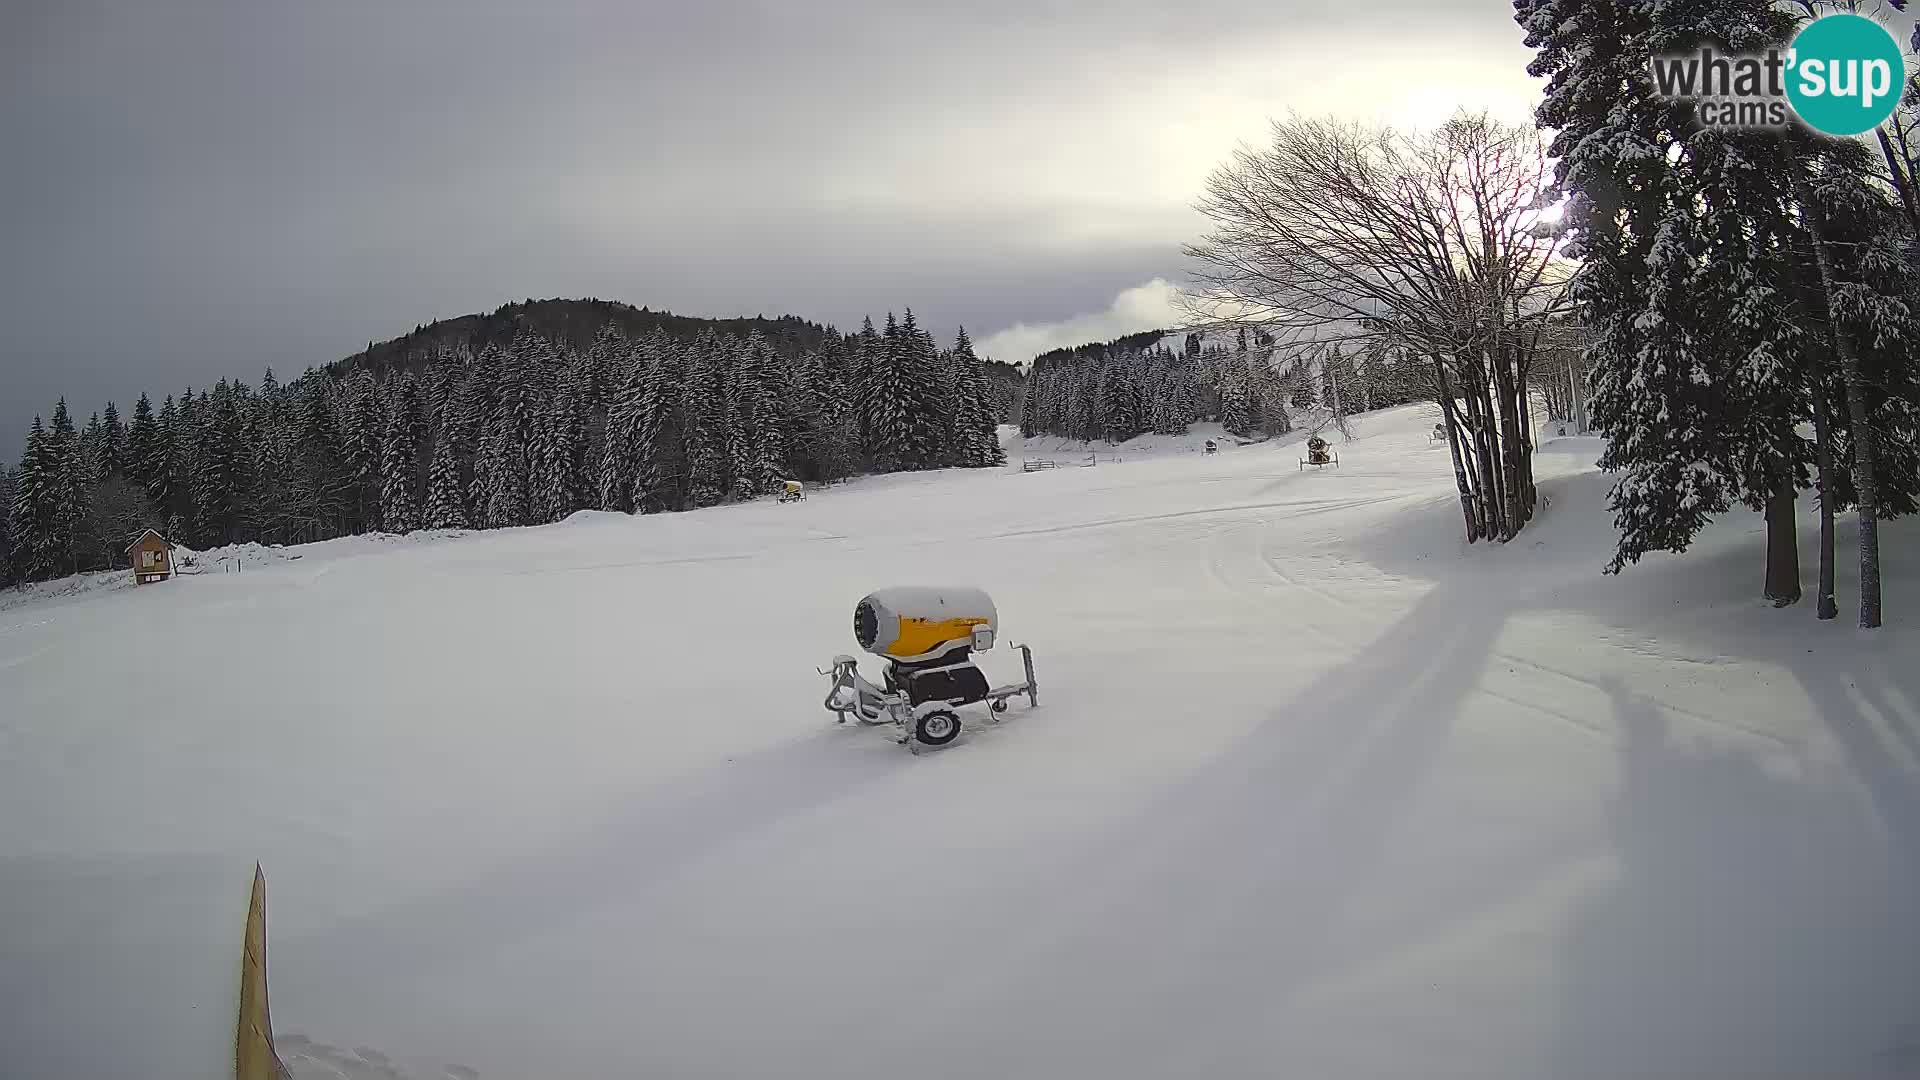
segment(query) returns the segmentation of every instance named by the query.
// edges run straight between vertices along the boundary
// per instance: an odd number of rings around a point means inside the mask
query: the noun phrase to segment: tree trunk
[[[1526,514],[1523,471],[1528,459],[1528,451],[1525,424],[1520,418],[1524,411],[1516,413],[1513,381],[1505,356],[1497,356],[1493,386],[1498,404],[1503,471],[1502,499],[1505,528],[1503,539],[1510,540],[1525,526]]]
[[[1588,423],[1585,403],[1584,388],[1574,366],[1574,363],[1570,356],[1567,365],[1570,392],[1572,399],[1572,410],[1576,435],[1588,435]]]
[[[1516,353],[1512,367],[1502,367],[1507,386],[1506,405],[1513,418],[1513,442],[1509,460],[1509,481],[1513,489],[1514,508],[1512,518],[1515,535],[1531,521],[1536,503],[1532,458],[1535,448],[1529,397],[1525,379]]]
[[[1825,216],[1798,166],[1794,162],[1794,184],[1812,227],[1812,245],[1825,299],[1832,342],[1840,360],[1845,389],[1854,450],[1853,477],[1858,503],[1860,578],[1860,626],[1867,629],[1881,626],[1882,616],[1877,519],[1878,497],[1875,440],[1870,424],[1860,363],[1850,333],[1844,328],[1832,306],[1837,284],[1825,235]]]
[[[1890,176],[1907,215],[1914,235],[1920,238],[1920,202],[1914,190],[1914,177],[1907,163],[1895,149],[1884,127],[1876,129],[1876,135],[1888,167]]]
[[[1495,439],[1495,423],[1492,418],[1488,389],[1483,378],[1473,389],[1468,398],[1475,454],[1479,470],[1480,503],[1486,536],[1504,541],[1510,538],[1505,521],[1501,464]]]
[[[1450,453],[1461,501],[1464,524],[1469,544],[1476,542],[1484,536],[1480,528],[1466,466],[1462,456],[1462,437],[1454,412],[1451,388],[1443,365],[1437,357],[1434,361],[1437,386]]]
[[[1817,588],[1816,616],[1821,620],[1830,620],[1837,617],[1835,594],[1834,518],[1832,493],[1831,450],[1824,381],[1816,377],[1813,402],[1816,439],[1816,461],[1820,519],[1819,552],[1819,578]]]
[[[1764,595],[1778,608],[1797,603],[1802,595],[1799,572],[1796,511],[1796,494],[1790,466],[1777,484],[1766,505],[1767,562]]]
[[[1537,509],[1538,495],[1535,479],[1533,456],[1538,451],[1531,429],[1531,418],[1528,412],[1524,387],[1521,392],[1521,408],[1527,427],[1527,439],[1520,451],[1517,467],[1520,480],[1520,494],[1523,512],[1522,525],[1530,523]]]
[[[1882,605],[1877,520],[1878,487],[1875,472],[1875,436],[1866,407],[1864,386],[1858,358],[1852,347],[1850,336],[1836,329],[1836,337],[1843,342],[1841,353],[1853,437],[1854,457],[1853,477],[1859,503],[1856,511],[1859,531],[1860,587],[1860,627],[1872,629],[1882,626]]]

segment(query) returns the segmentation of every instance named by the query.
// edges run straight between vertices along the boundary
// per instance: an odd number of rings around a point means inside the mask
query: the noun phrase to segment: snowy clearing
[[[982,471],[896,475],[810,493],[808,500],[641,518],[585,513],[557,526],[425,539],[334,541],[153,587],[105,589],[0,609],[0,1032],[11,1077],[190,1077],[207,1038],[231,1055],[232,1014],[178,990],[177,968],[199,954],[172,915],[194,912],[221,972],[237,968],[239,915],[190,901],[207,883],[239,912],[254,859],[267,869],[273,1022],[296,1077],[681,1077],[1876,1077],[1920,1072],[1920,644],[1914,522],[1885,530],[1891,626],[1871,636],[1851,628],[1851,529],[1842,525],[1840,623],[1760,605],[1760,520],[1730,514],[1691,551],[1602,578],[1612,539],[1595,439],[1549,441],[1537,463],[1548,508],[1508,549],[1464,548],[1446,452],[1417,406],[1363,418],[1338,470],[1299,471],[1297,438],[1198,456],[1188,439],[1093,468]],[[914,757],[876,730],[834,727],[816,668],[852,650],[851,607],[877,586],[976,583],[994,594],[1005,638],[1034,646],[1042,704],[990,727],[976,708],[954,747]],[[980,658],[996,681],[1018,673],[1005,645]],[[1801,548],[1812,584],[1812,516]]]
[[[1263,447],[1268,450],[1302,441],[1304,434],[1298,433],[1275,440],[1250,439],[1228,434],[1218,422],[1191,423],[1187,432],[1179,435],[1146,434],[1119,444],[1097,441],[1091,442],[1041,434],[1029,438],[1021,436],[1015,426],[1002,427],[1002,440],[1011,466],[1018,468],[1023,461],[1038,459],[1054,460],[1061,468],[1092,465],[1122,464],[1166,457],[1203,454],[1206,442],[1212,440],[1220,453]]]

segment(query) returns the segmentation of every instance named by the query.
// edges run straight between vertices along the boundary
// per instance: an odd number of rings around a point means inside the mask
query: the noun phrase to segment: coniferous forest
[[[1659,98],[1650,84],[1621,76],[1682,43],[1726,42],[1753,49],[1787,47],[1806,20],[1842,9],[1840,5],[1723,0],[1617,9],[1580,0],[1517,0],[1514,12],[1535,55],[1528,72],[1548,83],[1535,117],[1551,138],[1572,256],[1582,263],[1571,296],[1586,342],[1593,426],[1610,440],[1599,464],[1618,476],[1611,502],[1620,538],[1612,572],[1655,551],[1685,551],[1709,520],[1739,505],[1766,515],[1766,596],[1782,607],[1801,600],[1796,505],[1810,487],[1821,514],[1816,610],[1820,619],[1836,617],[1834,517],[1851,509],[1858,528],[1861,627],[1881,625],[1879,522],[1920,510],[1920,306],[1920,216],[1914,135],[1920,131],[1920,81],[1909,74],[1905,97],[1872,142],[1825,137],[1796,124],[1777,131],[1700,129],[1689,101]]]
[[[1011,418],[1020,390],[1017,369],[977,358],[964,330],[943,350],[907,311],[851,335],[796,319],[697,320],[597,301],[532,301],[428,327],[282,384],[269,369],[256,387],[234,379],[176,393],[141,393],[125,415],[111,402],[81,425],[63,399],[31,424],[17,470],[0,472],[0,585],[125,565],[124,547],[147,526],[195,550],[248,541],[286,545],[366,532],[507,527],[555,522],[585,508],[636,513],[674,511],[758,497],[784,477],[825,484],[865,472],[993,466],[1003,461],[996,427]]]
[[[1122,442],[1148,433],[1168,435],[1184,433],[1192,423],[1219,422],[1230,434],[1250,439],[1281,435],[1300,427],[1337,426],[1346,415],[1425,399],[1430,396],[1419,368],[1392,349],[1278,349],[1272,336],[1242,327],[1232,336],[1186,333],[1177,352],[1163,344],[1164,331],[1130,335],[1106,344],[1056,350],[1036,357],[1029,370],[1020,420],[1023,435],[1045,434],[1090,441]]]

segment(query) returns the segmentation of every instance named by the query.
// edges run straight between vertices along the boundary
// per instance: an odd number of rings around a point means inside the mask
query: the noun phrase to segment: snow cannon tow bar
[[[983,671],[972,662],[971,653],[992,648],[996,641],[997,613],[991,598],[981,589],[900,587],[880,590],[865,596],[856,606],[853,623],[856,640],[862,649],[887,661],[882,686],[873,685],[860,674],[855,656],[836,655],[830,669],[819,671],[833,680],[823,705],[844,723],[851,718],[868,725],[893,724],[901,732],[898,740],[917,754],[922,746],[941,746],[954,741],[961,729],[958,707],[986,701],[995,723],[1007,708],[1007,699],[1023,694],[1037,707],[1037,689],[1030,647],[1008,643],[1023,656],[1025,681],[991,689]]]

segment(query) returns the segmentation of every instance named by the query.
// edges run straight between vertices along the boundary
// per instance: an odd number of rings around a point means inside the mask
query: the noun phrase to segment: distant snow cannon
[[[1307,456],[1299,460],[1301,472],[1310,465],[1319,469],[1331,465],[1338,469],[1339,461],[1338,454],[1332,451],[1326,439],[1316,433],[1310,436],[1306,443]]]
[[[860,675],[855,657],[841,654],[822,673],[834,680],[823,704],[844,724],[850,717],[866,724],[893,724],[900,732],[899,741],[912,749],[949,744],[960,732],[959,706],[986,702],[996,723],[1011,697],[1027,695],[1030,707],[1038,704],[1031,651],[1026,645],[1010,645],[1022,653],[1025,681],[992,689],[983,671],[972,662],[972,653],[991,649],[998,638],[997,608],[986,591],[970,587],[899,587],[874,591],[856,603],[853,621],[854,637],[862,649],[887,661],[882,685],[876,686]]]

